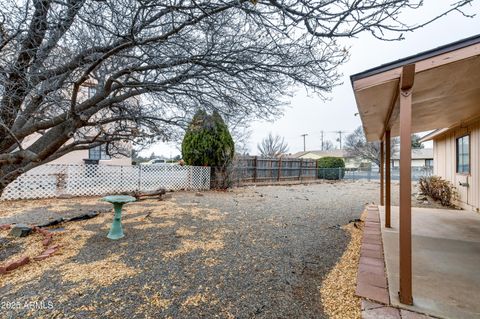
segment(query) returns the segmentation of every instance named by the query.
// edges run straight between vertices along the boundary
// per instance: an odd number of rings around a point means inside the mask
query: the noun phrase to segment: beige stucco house
[[[98,164],[105,165],[131,165],[132,161],[131,157],[123,156],[125,155],[108,156],[105,150],[105,146],[103,144],[102,147],[96,147],[89,150],[74,151],[63,156],[49,163],[50,164],[84,164],[93,161],[98,161]]]
[[[434,174],[443,178],[451,182],[456,188],[459,195],[459,200],[458,205],[465,209],[472,210],[480,212],[480,118],[475,118],[447,129],[439,129],[434,131],[423,138],[422,141],[433,140],[433,155],[435,163],[434,170]],[[480,110],[480,100],[478,106]]]
[[[345,167],[349,169],[368,168],[372,166],[371,162],[367,160],[362,160],[362,159],[349,156],[345,150],[337,149],[332,150],[316,150],[301,152],[299,152],[289,155],[290,158],[294,158],[311,159],[317,160],[324,157],[338,157],[342,158],[345,162]]]
[[[434,167],[433,148],[425,148],[423,149],[412,149],[411,160],[411,168],[430,168]],[[393,169],[398,169],[400,164],[400,159],[399,152],[395,152],[392,156],[391,160],[391,164]]]
[[[131,165],[132,161],[131,156],[119,155],[109,156],[106,151],[106,145],[102,145],[100,146],[94,147],[88,150],[80,150],[71,152],[55,160],[48,163],[49,164],[75,164],[73,165],[88,164],[117,165]],[[85,99],[96,93],[92,83],[88,83],[81,87],[79,93],[79,99]],[[37,132],[24,139],[23,144],[24,147],[28,147],[41,136]],[[122,148],[125,149],[125,153],[130,153],[132,148],[131,143],[122,143]]]
[[[131,157],[122,155],[109,156],[106,151],[105,145],[95,147],[89,150],[80,150],[71,152],[59,158],[48,163],[49,164],[67,164],[78,165],[91,163],[95,163],[105,165],[131,165],[132,161]],[[40,137],[38,134],[33,134],[25,139],[23,143],[25,147],[26,147]],[[126,143],[125,147],[127,150],[131,149],[131,145]]]

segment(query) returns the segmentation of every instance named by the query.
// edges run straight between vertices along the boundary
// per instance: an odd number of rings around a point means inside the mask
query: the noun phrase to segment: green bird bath
[[[109,232],[107,236],[110,239],[116,240],[124,237],[124,235],[121,221],[121,217],[122,209],[123,205],[127,203],[136,201],[135,197],[123,195],[113,195],[109,196],[105,196],[102,200],[113,204],[114,208],[114,218]]]

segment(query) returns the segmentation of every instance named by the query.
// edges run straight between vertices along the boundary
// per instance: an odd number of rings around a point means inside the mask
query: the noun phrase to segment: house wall
[[[426,166],[425,159],[412,159],[411,162],[411,166],[414,167],[424,167]],[[394,167],[398,168],[400,164],[399,160],[398,159],[394,159],[393,161],[392,159],[393,165]],[[435,166],[435,162],[434,160],[434,164]]]
[[[78,151],[71,152],[55,160],[48,163],[49,164],[85,164],[84,160],[89,158],[89,150],[80,150]],[[127,156],[119,155],[110,157],[112,158],[108,160],[99,160],[99,164],[110,165],[131,165],[132,161],[131,157]],[[81,86],[78,95],[78,99],[80,102],[85,100],[89,97],[90,93],[90,88],[96,83],[91,82],[86,86]],[[21,145],[26,148],[33,144],[41,135],[37,133],[34,133],[24,139]],[[124,144],[128,150],[132,148],[130,141],[129,141],[128,144]]]
[[[369,161],[356,158],[353,158],[349,157],[347,158],[342,158],[345,162],[345,167],[350,169],[353,168],[359,168],[362,163],[367,164],[371,164]],[[312,159],[317,160],[323,157],[325,157],[312,153],[307,153],[303,155],[298,158],[308,159]]]
[[[411,164],[412,162],[412,167],[425,167],[425,159],[412,159]]]
[[[457,189],[460,196],[460,201],[458,204],[463,208],[478,211],[480,210],[480,120],[477,120],[466,126],[456,129],[452,129],[445,134],[433,140],[434,158],[434,174],[439,176],[451,182]],[[466,134],[470,134],[470,174],[466,175],[456,174],[456,138]],[[460,186],[460,182],[463,183],[468,182],[469,187]]]
[[[307,159],[312,159],[316,160],[322,157],[313,153],[307,153],[303,155],[298,158]]]
[[[363,168],[373,167],[371,166],[375,165],[370,161],[358,158],[344,158],[346,168],[352,169],[356,168],[357,169],[361,167],[363,163]]]
[[[49,164],[84,164],[84,160],[89,158],[89,150],[80,150],[71,152],[55,160],[48,163]],[[110,160],[100,160],[98,164],[111,165],[131,165],[132,163],[131,157],[121,156],[123,155],[117,155],[114,159],[113,155]],[[37,133],[35,133],[25,138],[22,144],[25,148],[29,146],[37,140],[41,136]],[[131,148],[130,142],[127,147]]]
[[[75,151],[67,154],[49,163],[50,164],[84,164],[83,159],[89,159],[89,150],[81,150],[79,151]],[[115,158],[112,158],[108,160],[99,160],[99,164],[108,165],[124,165],[124,166],[132,164],[131,158],[119,155]]]

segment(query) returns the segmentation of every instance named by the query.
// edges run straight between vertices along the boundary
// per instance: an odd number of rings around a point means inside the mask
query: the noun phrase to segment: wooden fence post
[[[253,164],[254,162],[254,173],[253,182],[256,183],[257,179],[257,156],[255,156],[254,159]]]
[[[269,158],[266,165],[265,170],[266,173],[265,174],[266,181],[272,182],[270,181],[276,181],[276,177],[274,175],[274,171],[277,170],[273,168],[273,160],[270,158]]]
[[[300,159],[299,166],[299,173],[298,180],[301,180],[302,174],[302,159]]]
[[[281,176],[282,162],[282,158],[280,157],[278,161],[278,172],[277,181],[280,181]]]

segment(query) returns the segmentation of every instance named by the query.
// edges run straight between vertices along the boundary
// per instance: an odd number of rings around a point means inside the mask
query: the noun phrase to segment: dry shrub
[[[454,201],[458,200],[458,194],[455,187],[450,182],[445,180],[438,176],[433,176],[429,177],[421,177],[419,180],[419,187],[421,192],[436,201],[440,201],[443,206],[453,206]]]

